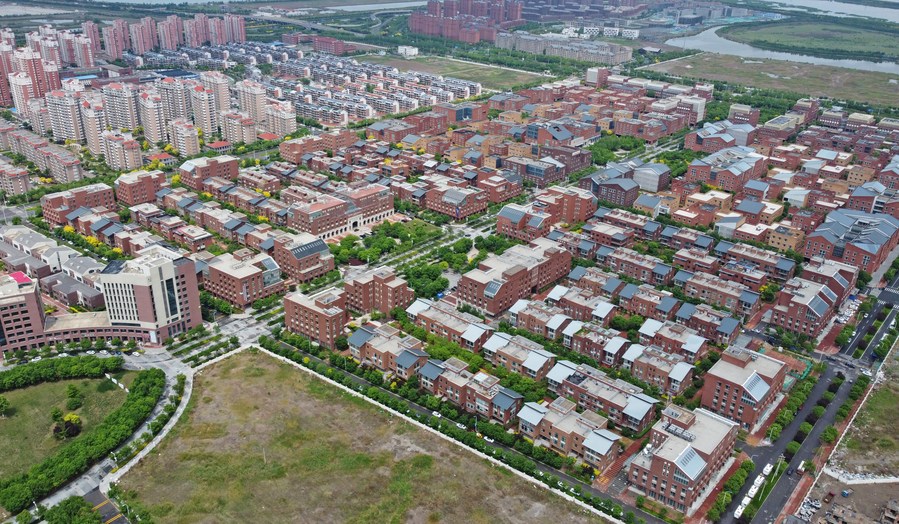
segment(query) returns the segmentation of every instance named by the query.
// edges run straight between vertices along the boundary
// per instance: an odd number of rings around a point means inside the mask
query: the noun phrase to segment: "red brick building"
[[[661,419],[650,430],[648,451],[636,455],[628,470],[628,479],[631,485],[650,499],[684,513],[706,495],[712,481],[725,465],[732,454],[738,431],[738,425],[718,415],[703,409],[697,409],[692,412],[674,405],[670,405],[663,410]]]
[[[347,296],[347,306],[350,310],[363,313],[377,311],[388,316],[394,308],[406,309],[414,300],[414,292],[405,280],[397,276],[394,269],[384,266],[368,272],[345,282],[344,289]]]
[[[166,176],[164,172],[158,170],[150,171],[141,170],[121,175],[114,182],[116,198],[118,201],[130,207],[138,204],[152,202],[156,200],[156,192],[160,190],[166,182]]]
[[[501,255],[494,255],[481,262],[478,267],[464,274],[459,282],[458,289],[459,297],[462,301],[491,315],[497,315],[508,309],[518,300],[527,296],[565,276],[570,270],[571,254],[556,243],[544,238],[537,238],[529,246],[514,246]]]
[[[265,254],[254,254],[250,249],[241,249],[232,254],[226,253],[207,261],[207,272],[204,276],[204,289],[213,295],[241,308],[249,307],[253,302],[286,291],[286,286],[279,269],[272,258]]]
[[[729,348],[706,374],[702,391],[702,407],[736,422],[744,429],[751,430],[760,422],[761,417],[782,391],[787,370],[785,363],[772,357],[742,348]]]
[[[216,177],[228,180],[233,181],[237,178],[239,171],[239,158],[225,155],[210,158],[206,157],[201,157],[189,160],[183,163],[179,169],[182,184],[195,190],[199,191],[203,190],[203,182],[209,178]]]
[[[298,292],[287,295],[284,301],[285,326],[288,331],[302,335],[319,344],[330,349],[334,349],[337,339],[342,336],[344,327],[349,318],[346,309],[346,295],[344,291],[336,288],[330,288],[311,295],[306,295]]]
[[[65,216],[81,207],[96,208],[115,209],[115,198],[113,188],[103,183],[98,183],[78,188],[45,195],[41,198],[41,206],[44,220],[55,226],[61,226],[69,223]]]

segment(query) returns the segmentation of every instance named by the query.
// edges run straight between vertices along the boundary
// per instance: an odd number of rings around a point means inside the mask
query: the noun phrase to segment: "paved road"
[[[847,374],[847,378],[836,393],[834,399],[826,407],[825,415],[817,421],[812,430],[803,442],[798,453],[794,456],[789,466],[795,470],[805,461],[811,459],[820,443],[819,438],[824,429],[833,424],[838,410],[847,399],[855,376]],[[798,473],[788,477],[785,473],[775,485],[752,522],[761,524],[774,521],[783,509],[790,497],[794,492],[801,477]],[[805,408],[813,408],[820,395],[816,393],[821,385],[826,387],[837,372],[828,371],[826,380],[819,379],[815,389],[806,402]],[[795,433],[792,426],[798,427],[805,419],[805,415],[797,417],[790,426],[790,433],[784,431],[779,442],[783,442],[784,448],[789,441],[784,435],[789,435],[790,440]]]
[[[804,404],[792,422],[783,429],[780,437],[772,446],[746,447],[745,449],[754,462],[755,467],[744,486],[733,499],[726,513],[719,522],[723,524],[731,524],[736,522],[733,514],[742,499],[746,496],[755,478],[762,473],[765,464],[774,464],[779,457],[784,453],[787,445],[797,433],[800,426],[811,412],[827,388],[830,382],[836,375],[836,370],[829,366],[819,378]],[[818,426],[825,427],[833,422],[836,411],[841,403],[836,402],[830,404],[836,406],[834,410],[818,421]],[[817,445],[817,436],[813,440],[810,435],[804,442],[797,456],[802,456],[804,450],[812,451]],[[782,481],[775,486],[769,500],[782,490],[787,493],[791,492],[792,488],[781,488],[787,484]]]

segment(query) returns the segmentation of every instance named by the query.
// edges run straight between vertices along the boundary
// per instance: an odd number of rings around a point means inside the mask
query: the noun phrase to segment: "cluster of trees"
[[[108,246],[95,237],[91,236],[84,236],[76,232],[72,226],[65,226],[63,227],[58,227],[53,230],[54,235],[67,241],[73,244],[78,248],[84,251],[89,251],[106,260],[115,260],[128,258],[121,248]],[[31,221],[40,227],[39,221],[45,226],[47,226],[46,222],[39,218],[32,218]]]
[[[120,357],[103,358],[92,356],[81,356],[79,357],[61,357],[48,360],[44,360],[12,368],[6,371],[0,372],[0,392],[8,391],[47,382],[81,378],[101,378],[107,373],[112,373],[120,369],[125,361]]]
[[[417,297],[428,298],[433,298],[448,288],[449,282],[447,278],[442,275],[442,270],[438,265],[422,264],[406,268],[403,275],[410,287],[414,290]]]
[[[592,154],[594,164],[604,165],[617,159],[616,152],[620,150],[626,151],[633,154],[637,154],[645,148],[645,141],[638,138],[626,136],[616,136],[610,131],[606,131],[607,134],[588,147]]]
[[[421,221],[413,221],[405,223],[395,223],[385,222],[376,226],[372,230],[372,234],[361,240],[357,236],[349,235],[340,240],[340,244],[332,244],[330,248],[337,264],[345,264],[353,259],[370,262],[376,261],[386,254],[400,253],[410,250],[417,244],[439,237],[443,233],[431,225]]]
[[[31,468],[28,472],[0,479],[0,504],[10,512],[14,514],[26,508],[34,500],[42,498],[89,468],[92,464],[101,459],[132,435],[151,412],[163,393],[165,386],[165,373],[157,368],[140,372],[133,383],[123,405],[114,411],[104,420],[92,429],[83,433],[81,437]],[[107,359],[118,361],[120,367],[122,359]]]
[[[726,512],[728,506],[733,498],[741,489],[754,469],[755,465],[751,460],[747,460],[740,464],[739,468],[727,481],[723,490],[718,496],[707,514],[707,518],[714,522],[718,521]]]
[[[252,308],[258,312],[267,310],[279,305],[283,302],[283,295],[279,294],[275,294],[268,297],[256,300],[252,304]]]
[[[200,291],[200,300],[202,308],[205,310],[216,311],[223,314],[228,315],[232,314],[234,311],[234,307],[227,301],[216,297],[206,291]],[[207,316],[204,311],[204,318]]]
[[[101,524],[103,521],[99,512],[94,511],[91,505],[83,497],[77,496],[72,496],[62,501],[57,505],[42,512],[39,511],[39,516],[49,524]]]
[[[667,165],[671,172],[671,177],[676,178],[685,174],[690,163],[696,160],[704,157],[707,153],[694,151],[687,149],[680,149],[682,150],[668,151],[664,152],[656,157],[656,161]]]
[[[456,271],[463,272],[467,270],[469,265],[468,254],[474,244],[472,240],[467,238],[462,238],[449,245],[444,245],[440,247],[433,252],[434,256],[440,260],[443,265]]]

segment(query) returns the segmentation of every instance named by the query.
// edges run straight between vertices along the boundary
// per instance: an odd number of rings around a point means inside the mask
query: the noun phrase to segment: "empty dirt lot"
[[[203,371],[197,378],[188,411],[162,445],[120,482],[128,498],[147,508],[156,522],[417,522],[482,523],[507,522],[538,522],[581,523],[602,521],[573,505],[425,431],[408,424],[293,367],[281,363],[264,354],[244,352]]]

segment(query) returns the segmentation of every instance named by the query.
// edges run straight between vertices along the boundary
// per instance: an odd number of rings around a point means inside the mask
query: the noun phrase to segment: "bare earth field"
[[[448,523],[541,522],[575,523],[602,522],[597,517],[484,460],[305,373],[261,353],[244,352],[202,371],[197,377],[188,410],[159,448],[125,477],[120,484],[129,499],[147,508],[157,523],[214,522],[378,522]]]
[[[731,82],[753,87],[786,90],[813,96],[823,96],[839,99],[852,100],[885,106],[894,105],[899,92],[899,76],[883,73],[871,72],[774,60],[748,59],[727,55],[703,53],[685,58],[652,65],[647,69],[685,77]]]
[[[879,484],[849,485],[843,484],[824,473],[809,494],[809,498],[822,500],[822,508],[818,510],[813,519],[824,516],[827,511],[832,511],[833,505],[838,504],[846,507],[867,517],[869,522],[878,522],[881,517],[881,513],[888,500],[897,498],[895,494],[899,493],[899,484],[895,483],[889,484]],[[829,505],[823,503],[824,497],[831,492],[836,495]],[[847,497],[842,497],[841,493],[845,489],[851,489],[852,493]]]
[[[449,76],[465,80],[480,82],[486,89],[503,90],[518,85],[542,79],[550,80],[540,75],[525,72],[515,71],[498,67],[468,63],[434,57],[421,57],[410,59],[405,59],[394,56],[380,56],[373,55],[358,57],[358,60],[391,66],[404,71],[413,70],[434,74]]]
[[[899,419],[896,415],[899,404],[899,357],[895,349],[882,367],[887,379],[878,385],[863,406],[833,458],[841,468],[851,473],[867,473],[879,475],[899,476]]]

